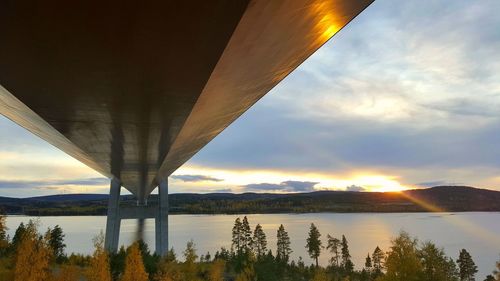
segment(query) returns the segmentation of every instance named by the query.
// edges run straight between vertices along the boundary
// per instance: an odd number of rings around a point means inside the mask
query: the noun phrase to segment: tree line
[[[126,248],[122,246],[116,254],[108,254],[104,248],[104,237],[102,233],[93,238],[94,250],[92,255],[65,254],[64,232],[58,225],[41,233],[37,220],[31,220],[26,224],[21,223],[11,239],[7,234],[6,218],[0,215],[0,280],[12,281],[74,281],[78,280],[97,281],[219,281],[227,280],[236,281],[264,280],[317,281],[342,281],[346,280],[373,281],[469,281],[476,280],[477,267],[467,250],[462,249],[456,260],[446,256],[443,249],[430,242],[421,243],[404,231],[391,240],[391,245],[386,252],[377,246],[372,252],[368,253],[361,269],[357,270],[352,262],[347,238],[343,235],[338,238],[327,233],[325,242],[316,224],[311,224],[305,247],[313,263],[309,266],[301,257],[296,261],[291,259],[292,250],[290,237],[284,226],[280,225],[276,231],[276,254],[269,249],[265,232],[259,223],[253,229],[246,216],[235,220],[232,230],[231,248],[227,249],[222,247],[213,256],[209,253],[198,255],[194,241],[188,241],[182,255],[183,261],[177,257],[173,248],[163,258],[151,252],[143,241],[138,241]],[[492,274],[488,275],[485,281],[500,281],[500,260]],[[329,255],[328,265],[322,266],[318,261],[320,256]]]

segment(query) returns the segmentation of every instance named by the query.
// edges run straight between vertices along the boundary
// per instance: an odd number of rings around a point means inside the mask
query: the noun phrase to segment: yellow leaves
[[[326,281],[330,280],[327,275],[325,271],[325,270],[317,268],[314,275],[312,280],[310,281]]]
[[[7,257],[3,258],[0,258],[0,280],[12,280],[14,279],[13,275],[14,273],[11,267],[11,262],[10,258],[5,258]]]
[[[51,258],[51,250],[48,244],[48,237],[40,238],[37,229],[37,223],[31,220],[26,227],[26,231],[21,238],[21,241],[17,249],[15,262],[14,275],[14,281],[45,281],[49,279],[50,273],[49,262]]]
[[[111,281],[111,277],[109,261],[108,253],[104,249],[104,236],[102,231],[98,236],[94,238],[94,252],[90,262],[89,266],[86,271],[86,276],[88,281]]]
[[[182,270],[181,266],[176,262],[174,261],[168,261],[164,259],[160,262],[160,263],[158,271],[155,275],[153,279],[153,280],[158,281],[184,281]]]
[[[220,259],[218,259],[214,261],[210,267],[208,273],[208,280],[211,281],[223,281],[223,277],[225,268],[225,261]]]
[[[123,275],[120,281],[148,281],[148,274],[146,273],[142,257],[139,248],[139,244],[136,242],[132,244],[128,250],[128,252],[125,263],[125,270]]]
[[[61,266],[58,273],[54,273],[55,277],[51,280],[56,281],[73,281],[80,280],[80,269],[78,266],[70,265],[65,265]]]

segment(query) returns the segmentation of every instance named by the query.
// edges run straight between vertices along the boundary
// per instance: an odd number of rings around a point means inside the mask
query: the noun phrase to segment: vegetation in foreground
[[[58,225],[42,234],[39,231],[37,221],[31,221],[18,227],[12,239],[6,235],[5,217],[0,215],[0,280],[27,281],[74,281],[78,280],[97,281],[195,281],[202,280],[213,281],[232,280],[236,281],[257,280],[324,281],[328,280],[391,281],[473,281],[478,270],[471,256],[465,249],[461,249],[457,261],[445,255],[444,251],[431,242],[421,243],[406,232],[402,232],[392,240],[390,248],[385,252],[378,247],[368,254],[362,270],[356,270],[351,258],[347,237],[343,235],[339,238],[327,235],[326,240],[322,240],[322,234],[314,224],[310,225],[309,235],[305,246],[313,264],[308,267],[300,257],[298,261],[290,260],[292,250],[289,236],[283,225],[278,228],[277,237],[276,254],[268,249],[266,236],[261,226],[257,224],[253,231],[247,218],[237,218],[232,229],[232,249],[222,248],[213,255],[209,253],[199,256],[193,241],[188,242],[183,253],[183,261],[178,260],[172,248],[164,258],[151,254],[146,244],[139,240],[126,249],[122,247],[118,253],[110,255],[104,250],[102,233],[94,238],[94,253],[89,256],[77,254],[65,255],[64,232]],[[500,261],[498,261],[494,272],[484,281],[500,281]],[[327,267],[319,266],[318,258],[325,254],[331,256]]]

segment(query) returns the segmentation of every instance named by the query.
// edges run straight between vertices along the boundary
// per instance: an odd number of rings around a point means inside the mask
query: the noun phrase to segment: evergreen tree
[[[94,251],[89,263],[89,265],[86,271],[86,277],[88,281],[111,281],[110,264],[108,254],[104,249],[104,235],[101,231],[100,234],[93,239],[94,247]]]
[[[383,268],[383,262],[385,258],[385,255],[383,251],[377,246],[372,254],[373,272],[374,270],[375,277],[377,277],[381,275]]]
[[[277,231],[277,260],[287,262],[289,259],[289,257],[292,252],[290,245],[291,245],[290,239],[288,234],[285,230],[284,226],[281,224]]]
[[[486,281],[497,281],[494,279],[496,278],[491,275],[487,275],[485,279],[483,280]]]
[[[14,281],[44,281],[49,280],[50,272],[49,263],[51,256],[51,250],[48,244],[48,237],[40,237],[37,228],[37,222],[30,220],[25,229],[23,234],[19,238],[19,243],[16,252],[14,274]]]
[[[327,237],[328,241],[327,248],[330,252],[332,254],[332,258],[330,260],[330,264],[335,266],[338,267],[339,265],[340,255],[339,251],[340,245],[340,240],[337,238],[333,237],[328,234]]]
[[[348,242],[344,235],[342,235],[341,246],[342,263],[342,267],[348,272],[352,272],[354,266],[351,260],[351,257],[348,246]]]
[[[178,263],[176,257],[174,249],[171,247],[166,256],[162,257],[159,262],[157,270],[153,277],[153,281],[184,281],[183,271],[181,267]]]
[[[365,269],[369,272],[371,272],[372,266],[372,260],[369,253],[368,254],[365,260]]]
[[[66,244],[64,244],[64,238],[65,236],[62,229],[59,225],[56,225],[52,230],[48,229],[48,234],[50,238],[49,240],[49,244],[53,252],[53,256],[56,260],[58,262],[62,262],[62,261],[65,257],[64,248],[65,250]]]
[[[214,256],[214,259],[221,259],[225,261],[229,261],[230,257],[230,253],[225,247],[221,247],[221,250],[216,252]]]
[[[14,235],[12,239],[11,248],[12,251],[14,252],[17,248],[17,247],[20,243],[22,238],[24,235],[26,231],[26,227],[22,221],[16,230]]]
[[[422,266],[418,255],[417,244],[417,240],[410,237],[409,234],[403,231],[399,236],[391,241],[391,246],[385,261],[386,273],[387,274],[378,280],[387,281],[419,281],[422,273]]]
[[[247,253],[249,252],[252,246],[252,233],[248,220],[246,216],[244,216],[242,223],[243,244],[243,250]]]
[[[125,264],[125,269],[123,275],[120,280],[123,281],[148,281],[148,275],[145,269],[142,256],[140,250],[138,242],[134,242],[127,250],[127,254]]]
[[[463,281],[474,281],[475,279],[475,274],[478,272],[477,267],[474,262],[470,254],[464,249],[462,249],[459,254],[459,258],[457,260],[459,267],[460,280]]]
[[[254,231],[253,235],[252,248],[257,257],[260,257],[266,253],[267,247],[267,241],[266,236],[260,224],[257,224]]]
[[[167,262],[175,262],[177,261],[177,257],[173,247],[171,247],[170,250],[169,249],[165,257],[165,258]]]
[[[310,229],[309,232],[309,236],[307,239],[306,247],[308,251],[309,256],[313,259],[315,260],[316,266],[316,267],[320,266],[318,264],[318,259],[321,253],[322,243],[320,239],[321,235],[318,229],[314,224],[315,223],[311,223]]]
[[[235,281],[251,281],[256,280],[256,274],[252,263],[248,263],[250,264],[247,264],[236,278]]]
[[[238,217],[235,221],[232,231],[232,249],[236,251],[237,254],[241,254],[244,246],[244,236],[242,228],[242,224],[240,218]]]

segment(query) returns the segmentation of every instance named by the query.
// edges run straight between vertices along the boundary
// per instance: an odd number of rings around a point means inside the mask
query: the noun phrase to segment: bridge
[[[121,218],[155,218],[156,240],[156,253],[163,255],[168,251],[168,177],[282,80],[372,2],[372,0],[261,0],[153,1],[37,0],[18,1],[9,0],[0,2],[0,113],[110,179],[110,193],[106,229],[105,247],[112,252],[117,251]],[[122,186],[137,197],[137,207],[120,207],[120,191]],[[158,187],[159,203],[148,205],[148,197]]]

